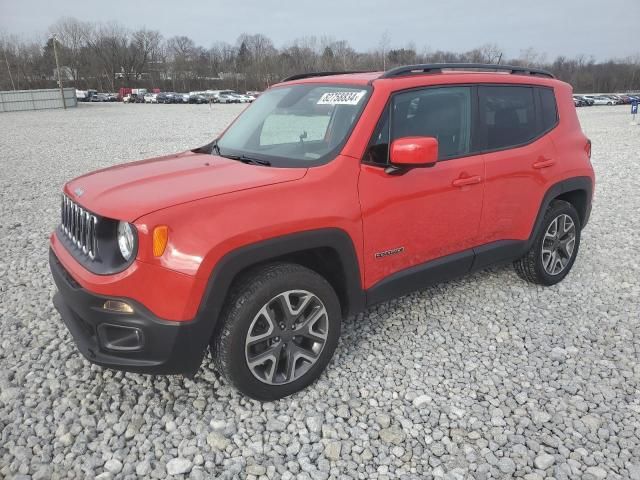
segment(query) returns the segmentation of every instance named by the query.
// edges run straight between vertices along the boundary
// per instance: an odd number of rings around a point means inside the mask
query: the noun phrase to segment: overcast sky
[[[360,1],[338,0],[205,0],[191,1],[157,0],[108,0],[100,3],[87,0],[0,0],[0,33],[15,33],[27,38],[44,33],[50,25],[62,16],[73,16],[81,20],[96,21],[116,20],[132,28],[144,27],[159,30],[164,36],[187,35],[206,48],[218,40],[234,43],[240,33],[262,33],[269,37],[280,47],[301,36],[316,35],[348,40],[357,50],[368,50],[378,46],[384,32],[388,32],[391,47],[401,47],[413,42],[418,49],[464,51],[488,43],[495,43],[502,47],[508,57],[517,56],[521,50],[531,47],[547,54],[548,60],[560,54],[570,56],[581,54],[593,55],[600,60],[612,57],[623,57],[640,53],[640,0],[378,0]]]

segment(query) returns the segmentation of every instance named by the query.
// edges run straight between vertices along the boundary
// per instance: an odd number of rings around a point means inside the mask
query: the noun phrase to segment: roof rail
[[[505,71],[511,74],[541,76],[555,78],[551,73],[545,70],[534,68],[517,66],[493,64],[469,63],[435,63],[433,64],[424,64],[410,65],[394,68],[383,73],[379,78],[392,78],[407,75],[423,73],[441,73],[446,69],[467,69],[497,71]]]
[[[285,82],[290,81],[297,80],[314,77],[319,77],[336,75],[349,74],[366,73],[370,73],[367,71],[325,71],[323,72],[315,72],[296,74],[285,78],[280,82]]]

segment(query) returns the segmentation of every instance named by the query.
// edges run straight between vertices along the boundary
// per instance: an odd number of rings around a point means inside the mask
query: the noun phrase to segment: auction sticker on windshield
[[[364,96],[366,94],[366,90],[359,91],[328,92],[323,94],[320,98],[317,103],[319,105],[357,105]]]

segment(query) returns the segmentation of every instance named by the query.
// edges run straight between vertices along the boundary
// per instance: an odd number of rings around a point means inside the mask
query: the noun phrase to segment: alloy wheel
[[[327,340],[329,321],[326,308],[322,301],[314,294],[305,290],[289,290],[275,296],[264,305],[255,316],[249,328],[245,342],[245,356],[248,368],[257,379],[268,385],[281,385],[289,383],[303,376],[318,360]]]
[[[571,259],[574,252],[576,237],[576,230],[575,223],[569,215],[565,214],[561,214],[552,220],[546,230],[542,244],[542,264],[544,269],[547,274],[555,276],[565,270]]]

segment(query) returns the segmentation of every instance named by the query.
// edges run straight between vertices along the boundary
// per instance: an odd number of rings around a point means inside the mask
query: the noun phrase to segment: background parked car
[[[248,96],[234,92],[234,93],[227,94],[237,99],[238,101],[238,103],[250,103],[252,100]]]
[[[108,102],[109,100],[109,98],[107,94],[103,93],[97,93],[91,97],[91,102]]]
[[[230,93],[220,93],[216,97],[219,103],[240,103],[240,100],[236,97]]]
[[[174,92],[163,92],[158,94],[157,99],[157,103],[167,104],[176,103],[176,98],[177,94]]]
[[[592,106],[594,103],[593,99],[587,97],[583,95],[575,95],[575,97],[577,97],[583,101],[585,105],[583,106]]]
[[[192,104],[202,104],[209,103],[209,99],[204,95],[200,94],[196,94],[194,95],[189,95],[188,102]]]
[[[157,94],[149,93],[148,93],[144,95],[144,102],[147,103],[157,103]]]
[[[586,95],[584,96],[590,99],[594,102],[594,105],[615,105],[615,101],[613,99],[600,95]]]

